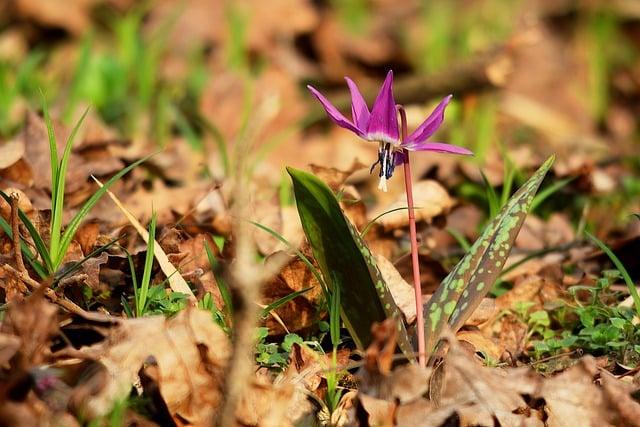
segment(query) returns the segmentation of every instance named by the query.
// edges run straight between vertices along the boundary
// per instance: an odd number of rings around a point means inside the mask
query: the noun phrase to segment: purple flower
[[[392,176],[395,166],[405,162],[404,149],[411,151],[433,151],[437,152],[469,155],[473,153],[465,148],[438,142],[427,142],[428,138],[435,133],[444,120],[444,111],[451,99],[451,95],[445,97],[423,123],[402,142],[398,123],[397,108],[392,91],[393,77],[393,72],[389,71],[370,112],[362,95],[353,81],[349,78],[345,77],[351,93],[352,103],[352,120],[348,119],[339,111],[317,90],[311,86],[307,86],[314,96],[318,99],[329,116],[336,124],[353,132],[365,140],[379,142],[377,161],[372,165],[371,172],[379,162],[380,166],[380,181],[379,188],[386,191],[386,180]]]

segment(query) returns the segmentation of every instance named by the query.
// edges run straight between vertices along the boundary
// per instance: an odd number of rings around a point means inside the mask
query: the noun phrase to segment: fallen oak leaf
[[[81,411],[91,417],[107,414],[115,402],[126,397],[137,380],[139,371],[151,355],[156,360],[158,371],[158,384],[162,396],[171,414],[180,417],[193,425],[202,425],[210,421],[222,399],[224,370],[227,365],[231,350],[228,338],[222,329],[214,323],[208,311],[187,308],[168,320],[161,315],[132,319],[119,319],[117,325],[103,342],[74,352],[73,356],[98,361],[105,367],[107,374],[104,386],[96,393],[79,402],[82,406]]]

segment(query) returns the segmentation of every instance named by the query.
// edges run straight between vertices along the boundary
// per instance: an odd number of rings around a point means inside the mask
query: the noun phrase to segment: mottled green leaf
[[[365,349],[371,342],[371,327],[374,322],[379,322],[394,316],[398,323],[398,341],[400,349],[413,360],[413,351],[399,311],[377,266],[373,256],[358,232],[344,215],[335,196],[329,187],[314,175],[291,168],[287,168],[292,180],[297,207],[305,233],[324,278],[331,290],[340,289],[341,317],[359,349]]]
[[[529,210],[536,192],[554,160],[552,155],[536,172],[511,198],[498,214],[486,227],[481,235],[463,258],[443,281],[424,308],[426,349],[430,352],[434,350],[444,327],[448,324],[453,331],[459,329],[489,291],[498,277],[510,252],[511,248]]]

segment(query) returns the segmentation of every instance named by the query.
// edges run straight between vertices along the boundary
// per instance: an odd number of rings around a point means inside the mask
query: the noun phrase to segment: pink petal
[[[386,78],[374,103],[371,113],[367,129],[367,138],[379,140],[387,142],[395,142],[399,140],[399,133],[396,106],[392,91],[393,77],[393,72],[389,71]]]
[[[436,132],[441,125],[444,119],[444,112],[452,97],[452,95],[448,95],[443,99],[423,123],[412,133],[408,136],[406,142],[410,144],[423,142]]]
[[[424,142],[420,143],[410,143],[405,145],[403,144],[400,146],[410,151],[430,151],[442,153],[447,153],[467,155],[473,155],[473,152],[465,148],[454,145],[444,143],[434,142]]]
[[[362,95],[357,86],[349,77],[344,77],[347,83],[351,94],[352,108],[352,115],[353,121],[358,128],[365,130],[368,125],[370,117],[370,113],[366,103]]]
[[[344,128],[352,131],[363,138],[364,132],[359,129],[350,121],[339,111],[318,91],[314,88],[309,85],[307,87],[311,92],[318,100],[321,104],[332,121],[338,125]]]
[[[398,166],[404,164],[406,160],[406,156],[404,152],[402,151],[398,151],[396,152],[395,161],[395,166]]]

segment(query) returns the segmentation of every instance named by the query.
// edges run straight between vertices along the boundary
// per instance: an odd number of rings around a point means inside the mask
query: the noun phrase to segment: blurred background
[[[323,113],[304,87],[311,82],[348,114],[349,104],[344,75],[357,81],[370,104],[387,70],[394,69],[396,100],[408,106],[410,128],[418,124],[441,97],[452,92],[454,101],[447,111],[445,126],[434,139],[471,148],[477,155],[469,159],[430,154],[416,156],[415,174],[441,179],[459,198],[483,197],[480,167],[491,184],[499,188],[509,173],[521,180],[520,171],[539,165],[545,157],[556,152],[555,178],[572,180],[562,191],[573,196],[567,209],[569,217],[603,233],[628,221],[629,212],[638,211],[639,179],[638,119],[640,114],[640,2],[633,0],[453,0],[449,1],[321,0],[226,1],[222,0],[1,0],[0,5],[0,141],[9,141],[23,129],[26,111],[39,109],[42,90],[56,119],[70,127],[86,107],[90,107],[90,130],[117,146],[126,145],[130,155],[157,147],[175,155],[165,165],[172,180],[183,180],[177,159],[186,157],[196,162],[195,173],[223,181],[233,168],[232,148],[239,138],[253,138],[250,164],[266,185],[276,189],[282,179],[284,165],[303,167],[310,163],[346,169],[356,160],[368,166],[375,159],[375,147],[328,123]],[[368,179],[364,168],[356,181]]]

